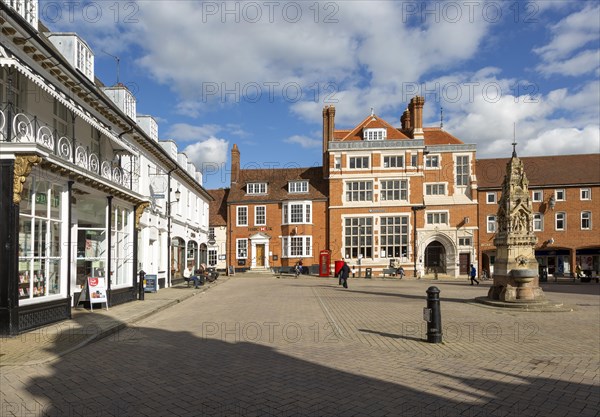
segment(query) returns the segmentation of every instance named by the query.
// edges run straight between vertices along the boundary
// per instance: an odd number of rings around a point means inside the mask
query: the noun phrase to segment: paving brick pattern
[[[336,280],[311,278],[279,279],[268,276],[244,279],[240,276],[154,314],[138,320],[109,336],[47,363],[5,365],[0,368],[1,416],[51,415],[56,416],[413,416],[600,416],[600,297],[597,285],[555,287],[546,295],[576,307],[572,313],[537,313],[495,309],[468,302],[488,291],[485,285],[471,287],[465,282],[351,280],[348,291],[337,286]],[[426,344],[422,314],[426,288],[432,284],[441,289],[444,344]],[[48,342],[43,347],[54,354],[65,347]]]

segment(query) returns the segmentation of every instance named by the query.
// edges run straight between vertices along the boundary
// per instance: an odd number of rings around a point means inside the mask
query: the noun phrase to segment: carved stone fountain
[[[533,215],[527,179],[524,170],[523,162],[518,158],[515,149],[516,143],[513,143],[513,155],[506,168],[506,173],[502,187],[502,193],[497,214],[497,231],[493,242],[496,247],[496,259],[494,269],[494,282],[488,293],[488,299],[511,303],[546,303],[544,292],[539,286],[538,265],[535,256],[535,246],[538,239],[533,232]]]

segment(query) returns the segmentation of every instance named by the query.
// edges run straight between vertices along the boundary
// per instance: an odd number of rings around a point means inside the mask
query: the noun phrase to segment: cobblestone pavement
[[[469,302],[476,297],[486,295],[489,283],[471,287],[467,282],[447,282],[350,279],[348,291],[337,285],[337,280],[313,278],[279,279],[269,276],[240,279],[241,274],[216,287],[122,328],[105,338],[48,362],[26,365],[5,365],[0,368],[2,416],[48,415],[53,416],[413,416],[600,416],[600,288],[597,284],[545,285],[547,297],[575,307],[573,312],[538,313],[493,308]],[[441,290],[444,344],[426,344],[422,310],[425,305],[425,289],[434,284]],[[61,350],[57,344],[46,349]]]

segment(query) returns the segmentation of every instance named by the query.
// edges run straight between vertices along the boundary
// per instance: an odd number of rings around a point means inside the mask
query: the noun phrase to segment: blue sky
[[[159,123],[160,139],[172,139],[205,173],[205,188],[228,187],[229,151],[235,142],[240,147],[242,167],[315,166],[321,163],[321,111],[324,104],[336,105],[336,128],[352,128],[373,110],[396,127],[409,99],[416,94],[425,96],[425,126],[439,126],[442,106],[445,129],[467,143],[477,143],[478,158],[509,156],[515,124],[519,155],[551,155],[600,152],[600,7],[597,2],[575,1],[512,2],[508,1],[407,2],[393,1],[276,1],[214,2],[153,0],[137,1],[61,2],[41,0],[39,18],[54,31],[74,31],[84,38],[95,52],[96,74],[107,86],[116,83],[115,55],[120,58],[120,80],[136,94],[138,113],[153,115]]]

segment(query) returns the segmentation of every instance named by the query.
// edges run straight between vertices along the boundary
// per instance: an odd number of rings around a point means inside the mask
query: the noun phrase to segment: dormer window
[[[387,132],[386,129],[382,128],[370,128],[368,129],[364,129],[363,132],[363,139],[368,141],[381,140],[385,140],[387,136]]]
[[[289,193],[307,193],[308,191],[308,181],[290,181],[288,184],[288,189]]]
[[[247,194],[266,194],[267,192],[267,183],[251,183],[247,184]]]
[[[94,74],[93,68],[94,66],[94,57],[90,50],[88,46],[84,44],[80,39],[77,43],[77,47],[76,66],[86,77],[93,80]]]

